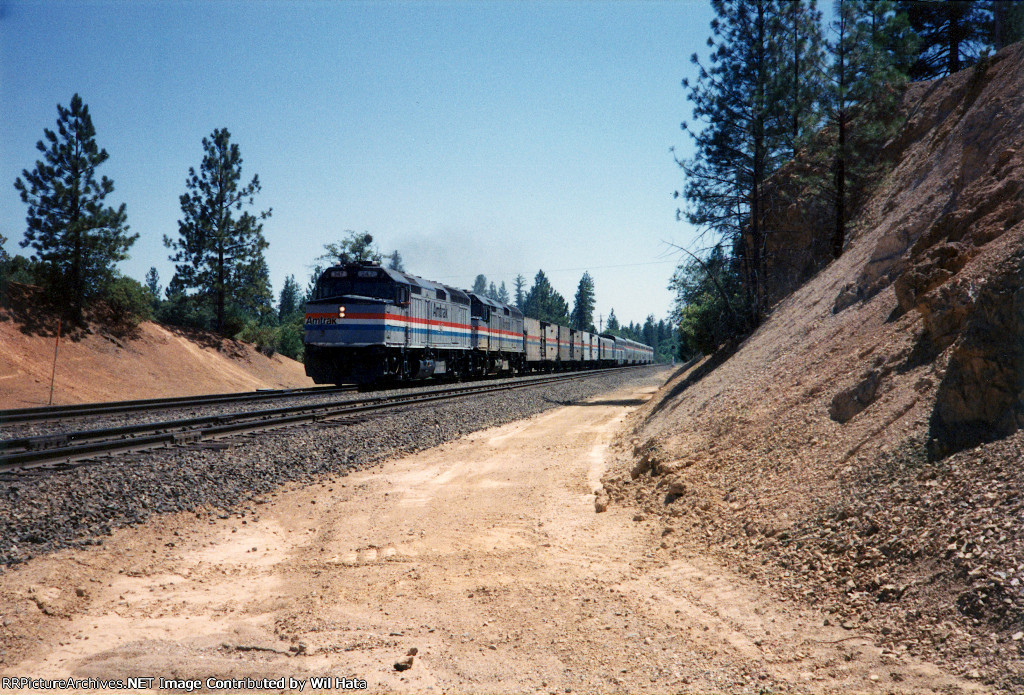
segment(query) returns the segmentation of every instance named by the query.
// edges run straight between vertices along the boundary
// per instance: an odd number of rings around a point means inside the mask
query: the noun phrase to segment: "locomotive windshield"
[[[314,294],[313,299],[317,300],[337,298],[344,296],[357,296],[394,301],[396,297],[396,283],[384,272],[374,269],[330,269],[321,276],[317,284]]]

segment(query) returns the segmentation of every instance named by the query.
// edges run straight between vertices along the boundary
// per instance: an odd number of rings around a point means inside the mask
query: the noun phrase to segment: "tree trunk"
[[[948,70],[950,75],[960,70],[960,59],[959,54],[961,29],[962,23],[961,10],[957,7],[955,3],[950,3],[947,9],[948,15]]]
[[[845,203],[845,182],[846,175],[845,171],[846,155],[846,115],[844,110],[840,108],[838,120],[838,142],[835,169],[835,178],[836,192],[835,211],[836,217],[832,248],[834,258],[838,258],[842,253],[845,240],[845,220],[846,216]]]
[[[81,216],[79,176],[78,165],[82,150],[76,141],[71,171],[73,181],[72,188],[72,207],[69,217],[68,223],[73,231],[73,245],[70,284],[72,295],[72,317],[77,324],[81,322],[83,310],[83,298],[84,290],[81,278],[82,274],[82,231],[80,221]]]
[[[217,332],[222,334],[224,330],[225,296],[224,257],[223,245],[218,250],[218,273],[217,296]]]

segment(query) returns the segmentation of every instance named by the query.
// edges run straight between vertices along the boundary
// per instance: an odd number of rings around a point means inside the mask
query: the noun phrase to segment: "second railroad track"
[[[568,380],[586,378],[633,367],[537,377],[498,384],[477,384],[453,386],[422,392],[384,395],[352,400],[315,403],[134,424],[37,436],[6,439],[0,442],[0,471],[7,472],[28,469],[60,470],[71,463],[118,453],[170,446],[185,445],[237,434],[319,421],[356,418],[365,413],[417,405],[463,397],[538,386]],[[176,407],[178,399],[154,399],[165,401],[164,407]],[[160,404],[150,401],[144,406],[151,410]],[[321,388],[313,392],[325,393],[332,390]],[[125,408],[124,403],[110,405]],[[339,392],[352,389],[335,389]]]

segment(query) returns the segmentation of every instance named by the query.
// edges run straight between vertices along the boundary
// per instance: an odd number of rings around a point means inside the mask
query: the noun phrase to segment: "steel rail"
[[[273,409],[233,413],[60,434],[7,440],[0,443],[0,471],[58,463],[64,463],[100,455],[187,444],[230,435],[322,420],[329,420],[386,409],[418,405],[461,397],[512,390],[611,373],[637,367],[618,367],[610,369],[581,372],[495,384],[457,386],[422,393],[381,396],[355,401],[299,405]]]
[[[338,387],[330,386],[318,386],[305,388],[262,390],[251,392],[211,394],[195,396],[171,397],[78,404],[62,406],[46,406],[29,408],[0,410],[0,426],[27,422],[56,421],[96,415],[106,415],[178,407],[201,406],[224,403],[251,401],[324,394],[325,395],[355,391],[357,387],[351,386]]]

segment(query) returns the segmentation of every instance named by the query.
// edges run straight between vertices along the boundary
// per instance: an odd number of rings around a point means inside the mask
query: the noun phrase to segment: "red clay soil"
[[[909,118],[897,145],[902,149],[896,165],[865,206],[844,254],[775,308],[771,318],[731,356],[718,355],[673,378],[636,416],[632,432],[620,442],[620,465],[603,480],[609,503],[636,506],[639,519],[659,518],[663,552],[673,556],[697,551],[714,555],[778,596],[822,606],[851,634],[869,634],[894,652],[921,655],[998,690],[1024,693],[1024,430],[1024,217],[1024,44],[999,53],[989,64],[934,82],[913,85],[905,98]]]
[[[304,387],[313,385],[300,363],[280,355],[267,357],[247,343],[215,338],[205,333],[185,331],[146,321],[128,338],[117,337],[95,327],[78,333],[74,338],[62,337],[59,346],[53,395],[53,404],[64,404],[244,391],[266,388]],[[0,308],[0,409],[19,408],[46,405],[49,399],[55,347],[55,330],[25,333],[10,311]]]

